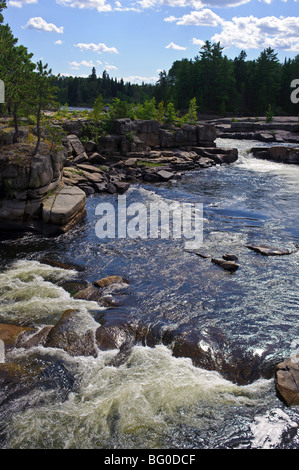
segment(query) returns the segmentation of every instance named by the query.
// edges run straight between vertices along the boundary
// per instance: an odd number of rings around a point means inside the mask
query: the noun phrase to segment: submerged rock
[[[232,261],[237,262],[238,260],[238,256],[237,256],[233,254],[226,254],[221,257],[226,261]]]
[[[224,259],[218,259],[214,258],[210,261],[215,264],[230,272],[234,272],[239,269],[240,265],[232,261],[227,261]]]
[[[292,252],[288,250],[282,250],[275,248],[270,247],[265,245],[246,245],[246,247],[256,252],[265,256],[275,256],[290,255]]]
[[[107,287],[112,284],[127,284],[129,283],[120,276],[108,276],[110,277],[103,278],[99,280],[94,283],[94,286],[101,288]]]

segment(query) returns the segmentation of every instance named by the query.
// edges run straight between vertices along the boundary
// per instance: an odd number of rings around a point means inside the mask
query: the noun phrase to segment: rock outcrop
[[[276,369],[275,376],[275,384],[278,395],[288,406],[299,405],[299,356],[298,354],[293,357],[291,357],[278,364]]]
[[[18,137],[18,142],[13,143],[14,134],[12,129],[4,126],[0,132],[0,228],[5,229],[35,230],[51,236],[64,233],[85,217],[86,197],[95,193],[124,194],[134,182],[164,183],[180,178],[182,172],[235,162],[238,158],[237,149],[218,149],[215,144],[216,130],[214,124],[184,125],[182,127],[162,126],[156,121],[148,120],[132,120],[124,118],[115,120],[112,126],[112,133],[100,135],[97,139],[88,141],[83,145],[89,122],[85,119],[74,121],[52,122],[53,126],[66,132],[61,146],[54,146],[45,140],[41,141],[39,153],[33,157],[34,135],[30,133],[30,128],[23,126]],[[47,138],[47,129],[42,134]]]
[[[33,145],[29,143],[19,143],[2,146],[0,154],[0,229],[35,230],[47,234],[63,233],[84,216],[86,196],[84,192],[77,188],[64,188],[63,177],[63,169],[66,159],[66,153],[63,147],[52,151],[46,142],[41,142],[39,153],[33,157]]]
[[[256,140],[267,143],[270,142],[284,143],[282,142],[295,143],[299,143],[299,129],[298,118],[285,116],[275,116],[272,122],[267,122],[266,117],[255,117],[221,118],[209,121],[216,126],[217,137],[232,139],[237,139]]]
[[[276,162],[291,164],[299,164],[299,146],[298,148],[283,146],[273,146],[269,148],[263,147],[256,147],[251,149],[252,154],[256,158],[268,160]]]

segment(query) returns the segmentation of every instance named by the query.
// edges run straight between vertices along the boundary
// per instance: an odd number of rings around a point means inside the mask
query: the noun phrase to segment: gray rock
[[[157,172],[157,175],[164,181],[168,181],[173,178],[175,177],[174,173],[173,173],[165,170],[161,170]]]
[[[263,245],[246,245],[247,248],[265,256],[277,256],[290,255],[292,252],[288,250],[282,250],[267,246]]]
[[[226,261],[223,259],[217,259],[213,258],[211,261],[213,263],[230,272],[234,272],[239,269],[240,266],[236,263],[231,261]]]
[[[51,196],[46,199],[43,204],[43,222],[46,224],[53,224],[62,227],[67,226],[72,220],[76,216],[80,214],[84,214],[86,199],[85,193],[80,189],[76,187],[69,187],[67,188],[62,188],[58,193]]]

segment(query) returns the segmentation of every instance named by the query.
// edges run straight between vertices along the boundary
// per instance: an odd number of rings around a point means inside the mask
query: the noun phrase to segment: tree
[[[269,48],[263,50],[257,60],[256,77],[257,98],[256,105],[259,112],[264,113],[269,104],[273,107],[276,105],[280,83],[281,66],[277,57],[277,53],[275,53],[273,49],[269,47]]]
[[[31,61],[33,54],[27,52],[27,48],[21,45],[19,46],[16,45],[18,41],[13,35],[9,25],[0,25],[0,46],[1,50],[0,65],[0,75],[5,84],[6,103],[9,111],[13,116],[15,131],[14,139],[16,140],[18,136],[18,121],[20,112],[26,107],[26,103],[28,99],[28,93],[30,89],[31,75],[35,67],[35,66]]]
[[[32,85],[32,89],[31,98],[32,105],[35,110],[37,121],[37,141],[35,149],[33,155],[37,154],[39,148],[41,137],[41,117],[43,109],[48,107],[53,103],[54,97],[54,93],[53,82],[56,78],[52,75],[52,71],[50,68],[48,71],[48,64],[43,65],[41,60],[37,64]]]
[[[0,0],[0,24],[3,23],[4,19],[3,14],[2,16],[2,11],[7,8],[6,1],[2,0]]]

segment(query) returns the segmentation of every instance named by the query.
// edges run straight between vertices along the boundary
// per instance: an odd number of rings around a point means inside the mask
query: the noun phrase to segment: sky
[[[185,58],[192,59],[197,55],[205,41],[219,42],[224,49],[223,53],[233,59],[244,49],[247,53],[247,59],[256,59],[262,50],[268,47],[273,48],[282,62],[286,58],[292,58],[299,54],[299,19],[298,12],[299,0],[7,0],[8,7],[4,12],[4,21],[10,25],[15,37],[32,53],[34,62],[41,60],[49,65],[54,74],[69,76],[89,76],[94,66],[98,77],[106,70],[111,77],[134,83],[155,83],[159,78],[159,73],[164,69],[167,73],[174,61]]]

